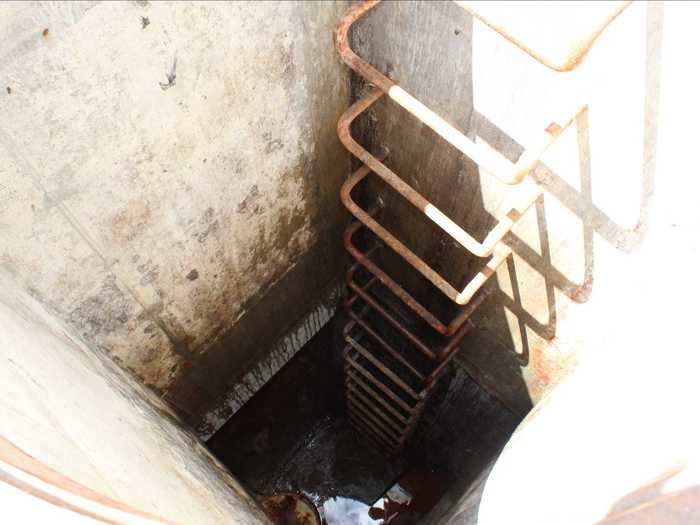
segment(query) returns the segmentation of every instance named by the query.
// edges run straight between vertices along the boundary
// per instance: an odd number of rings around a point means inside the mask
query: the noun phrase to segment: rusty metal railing
[[[503,241],[506,236],[542,194],[542,189],[529,175],[543,154],[572,123],[585,105],[573,104],[563,119],[553,119],[529,145],[514,164],[487,144],[474,142],[354,52],[348,44],[348,33],[353,24],[378,5],[380,0],[366,0],[354,4],[338,22],[334,35],[336,48],[343,61],[373,87],[341,116],[337,128],[341,143],[363,163],[344,183],[341,190],[341,202],[356,219],[344,232],[344,246],[356,262],[347,273],[347,286],[350,293],[345,305],[350,321],[345,329],[346,393],[348,413],[353,424],[384,450],[394,454],[404,445],[414,429],[430,392],[459,347],[460,342],[473,326],[470,317],[487,295],[483,287],[513,252]],[[466,231],[405,181],[385,164],[386,154],[375,156],[359,144],[351,134],[351,123],[385,95],[505,185],[519,185],[522,191],[518,200],[481,242]],[[474,256],[489,260],[461,290],[457,289],[381,224],[376,209],[365,210],[353,199],[352,192],[372,173],[378,176],[438,227]],[[445,323],[396,281],[374,257],[378,244],[364,252],[353,240],[363,228],[379,242],[397,254],[455,304],[456,313]],[[578,64],[599,34],[625,7],[615,9],[602,20],[602,27],[591,33],[591,37],[572,59]],[[551,67],[544,59],[499,27],[488,25],[542,63]],[[408,320],[387,297],[398,299],[416,318],[415,322]],[[433,331],[429,335],[419,329],[420,322],[426,324]],[[472,13],[468,2],[456,2]],[[357,278],[360,268],[367,274],[363,280]]]

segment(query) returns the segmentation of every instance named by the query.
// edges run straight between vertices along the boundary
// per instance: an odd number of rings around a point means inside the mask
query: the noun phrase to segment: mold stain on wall
[[[101,348],[162,396],[205,361],[205,357],[256,302],[269,300],[260,291],[269,290],[304,256],[337,221],[337,187],[345,173],[346,156],[331,134],[326,134],[347,102],[346,78],[329,43],[330,29],[345,5],[335,1],[314,9],[299,9],[287,2],[82,4],[69,7],[48,2],[0,5],[0,20],[8,37],[0,47],[0,77],[8,80],[0,132],[1,180],[0,259],[21,284],[90,343]],[[237,356],[234,339],[225,366],[240,374],[252,355]],[[279,319],[280,326],[289,326],[297,319]],[[206,396],[222,394],[211,386]],[[192,407],[177,406],[186,414]]]

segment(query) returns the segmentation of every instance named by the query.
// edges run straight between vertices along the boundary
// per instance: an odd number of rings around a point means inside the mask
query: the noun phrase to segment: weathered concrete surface
[[[616,294],[615,273],[638,260],[637,250],[652,220],[650,213],[654,190],[662,38],[666,32],[660,3],[631,5],[613,24],[593,48],[578,74],[583,86],[587,86],[589,107],[546,155],[534,174],[546,191],[545,197],[534,206],[506,240],[515,253],[492,280],[494,293],[475,315],[479,327],[465,339],[459,359],[471,375],[515,412],[523,414],[582,357],[583,342],[595,328],[588,323],[589,312],[595,309],[617,315],[605,301]],[[354,35],[354,47],[363,56],[473,139],[488,142],[510,159],[516,159],[530,139],[547,126],[559,103],[557,94],[571,86],[571,77],[554,74],[449,2],[385,2],[359,23]],[[476,238],[480,240],[513,205],[515,194],[465,158],[395,104],[382,101],[357,130],[365,142],[375,148],[385,144],[390,150],[388,165]],[[375,181],[387,205],[381,221],[453,284],[462,287],[485,262],[470,256],[447,236],[435,229],[419,212]],[[426,304],[449,318],[449,307],[436,289],[399,259],[386,262]]]
[[[367,509],[407,470],[432,472],[448,486],[439,504],[427,515],[402,516],[401,523],[437,523],[450,514],[467,487],[488,468],[500,451],[519,421],[503,404],[483,390],[461,367],[450,367],[436,388],[414,436],[400,455],[389,459],[366,444],[344,415],[342,338],[341,329],[348,319],[339,313],[305,347],[208,441],[210,448],[251,491],[262,494],[285,492],[301,492],[308,495],[327,513],[333,502],[355,502],[360,519],[353,518],[349,508],[339,508],[340,514],[334,523],[368,523]],[[426,492],[442,495],[436,486]]]
[[[677,272],[661,282],[647,277],[664,265],[665,255],[657,248],[676,246],[677,252],[693,269],[698,263],[697,241],[692,249],[675,244],[679,240],[670,227],[658,229],[652,226],[642,252],[645,261],[639,265],[640,272],[620,273],[619,287],[627,293],[613,303],[619,315],[614,318],[601,309],[594,320],[600,332],[587,343],[591,345],[577,369],[552,389],[520,425],[495,465],[486,484],[478,515],[480,525],[508,523],[544,524],[696,523],[700,517],[700,421],[697,416],[697,401],[700,395],[697,373],[700,362],[697,346],[697,299],[700,288],[695,280],[689,283],[685,272]],[[642,297],[663,299],[677,307],[653,308]],[[456,517],[447,523],[465,523]],[[466,498],[456,509],[468,506]],[[644,288],[643,296],[634,292]]]
[[[318,333],[331,320],[342,297],[344,290],[340,284],[331,288],[327,297],[322,300],[284,335],[274,343],[268,353],[247,370],[243,376],[235,375],[226,380],[225,394],[209,407],[206,412],[200,415],[195,429],[201,439],[207,440],[216,432],[277,373],[289,362],[292,357],[309,343]],[[305,285],[310,282],[292,270],[290,277]],[[267,342],[268,338],[263,336],[255,340]],[[309,377],[317,375],[307,371]],[[319,370],[320,375],[326,373]]]
[[[488,393],[471,378],[462,367],[452,365],[439,384],[420,423],[409,454],[445,475],[447,483],[445,492],[430,513],[421,520],[421,524],[441,523],[445,518],[453,515],[455,507],[463,502],[466,494],[476,501],[477,509],[480,494],[479,485],[485,480],[492,465],[520,421],[519,417],[515,415],[496,398]]]
[[[363,441],[344,416],[344,409],[341,328],[346,319],[339,315],[325,327],[248,403],[230,419],[207,443],[213,452],[241,481],[248,489],[257,494],[272,494],[282,492],[301,492],[310,496],[319,505],[331,498],[349,499],[371,505],[379,498],[406,466],[405,458],[388,459]],[[348,516],[342,523],[355,523]]]
[[[103,495],[175,523],[242,524],[259,524],[268,522],[242,487],[189,431],[184,429],[167,406],[120,369],[100,351],[94,351],[77,339],[33,300],[16,290],[16,284],[2,272],[0,278],[0,435],[28,454],[69,478]],[[5,511],[11,516],[13,500],[5,501]],[[16,519],[24,521],[33,519],[14,515]]]
[[[169,400],[193,423],[220,394],[230,376],[241,375],[314,304],[341,267],[335,240],[339,223],[338,187],[347,170],[347,157],[334,135],[335,122],[347,103],[347,72],[340,65],[331,46],[331,29],[346,3],[236,2],[128,2],[114,3],[12,2],[0,5],[0,230],[0,264],[89,343],[106,350],[115,360]],[[308,275],[304,286],[275,288],[298,263]]]

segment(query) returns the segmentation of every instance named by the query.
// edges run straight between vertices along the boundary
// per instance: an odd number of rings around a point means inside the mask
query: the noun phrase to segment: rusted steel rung
[[[443,371],[449,360],[445,361],[437,366],[426,381],[425,387],[419,400],[410,408],[383,383],[381,379],[359,365],[353,358],[351,354],[353,350],[357,351],[357,346],[353,345],[346,350],[346,394],[348,413],[361,422],[365,430],[370,430],[386,441],[389,436],[394,439],[393,445],[399,447],[403,445],[412,434],[424,409],[427,396],[434,386],[436,377]],[[380,392],[385,394],[405,411],[406,416],[402,416],[388,401],[382,398]],[[380,389],[376,391],[368,385],[373,385]],[[370,384],[365,384],[363,379],[368,379]],[[359,376],[355,371],[361,371]],[[364,393],[357,387],[363,388]],[[365,393],[372,395],[369,398]],[[367,354],[361,357],[367,358]]]
[[[357,415],[362,415],[363,419],[367,420],[386,435],[394,439],[397,443],[401,443],[401,440],[404,434],[404,429],[397,430],[386,423],[386,421],[376,415],[372,409],[361,402],[354,396],[350,395],[346,397],[349,409],[354,410]]]
[[[423,406],[420,407],[420,411],[416,415],[408,424],[401,427],[397,427],[389,424],[384,417],[386,415],[378,409],[375,405],[366,403],[362,401],[351,392],[348,392],[347,401],[348,410],[356,416],[366,422],[386,436],[390,438],[399,445],[403,444],[412,432],[418,419],[418,415],[422,412]]]
[[[348,412],[348,416],[351,423],[358,431],[358,432],[376,447],[391,456],[396,455],[401,447],[388,443],[376,435],[375,431],[370,428],[366,425],[352,413]]]
[[[415,429],[420,416],[425,408],[422,402],[417,411],[408,422],[406,425],[398,426],[389,423],[384,412],[378,409],[377,405],[361,401],[360,398],[355,396],[356,392],[349,391],[347,394],[347,404],[348,412],[384,437],[389,439],[398,446],[403,445]]]
[[[451,350],[442,361],[437,362],[432,370],[427,376],[423,375],[423,387],[418,392],[408,385],[395,373],[352,335],[354,330],[359,330],[367,337],[371,337],[362,318],[371,311],[365,306],[359,315],[355,313],[355,319],[350,321],[343,331],[348,345],[345,352],[346,366],[346,395],[348,411],[356,419],[361,421],[365,430],[369,429],[386,440],[389,436],[395,438],[393,445],[401,447],[413,433],[425,406],[425,402],[437,379],[453,356],[457,347],[458,335],[452,337],[446,346],[452,343]],[[389,388],[384,381],[388,381],[415,401],[412,407]],[[372,367],[373,372],[359,364],[358,357],[366,360]],[[473,325],[468,319],[461,329],[466,333]],[[362,287],[351,282],[357,290],[368,291],[372,286]],[[398,407],[394,409],[389,401],[394,402]],[[406,415],[402,417],[398,408],[403,410]],[[396,354],[400,354],[398,349],[394,349]],[[351,271],[350,278],[354,275]]]
[[[362,319],[367,309],[363,308],[363,312],[358,315],[348,307],[348,313],[352,319],[345,327],[343,331],[344,336],[349,334],[352,329],[355,325],[361,326],[367,334],[368,334],[388,353],[403,365],[410,372],[417,378],[422,381],[426,380],[426,376],[416,369],[400,352],[395,349]]]
[[[503,183],[511,185],[520,183],[531,171],[542,155],[571,123],[583,108],[580,104],[574,104],[574,108],[560,123],[554,122],[542,127],[542,135],[530,141],[531,146],[526,149],[515,164],[485,143],[475,143],[458,130],[407,92],[397,84],[355,53],[349,46],[348,35],[350,27],[359,19],[378,4],[379,0],[371,0],[357,3],[349,8],[336,26],[334,34],[336,49],[344,62],[367,81],[377,87],[380,92],[377,98],[385,94],[395,102],[480,166],[494,175]],[[340,118],[339,133],[343,142],[349,150],[364,162],[361,150],[354,141],[347,141],[349,134],[349,123]],[[494,238],[480,243],[472,238],[466,242],[474,249],[466,248],[478,256],[486,256],[495,245],[494,241],[498,236],[494,234]],[[365,161],[375,172],[375,165]],[[456,227],[448,218],[443,218]],[[386,175],[378,171],[379,176]]]
[[[390,379],[392,383],[399,387],[411,397],[417,401],[421,398],[421,393],[417,392],[384,364],[378,359],[368,350],[349,335],[345,335],[345,340],[364,358],[381,372],[386,378]]]
[[[383,398],[379,393],[369,386],[371,383],[366,382],[364,378],[354,373],[353,367],[345,366],[346,378],[346,386],[350,384],[357,389],[358,385],[366,392],[370,393],[375,401],[377,406],[381,406],[387,414],[391,414],[395,419],[405,426],[410,424],[413,420],[415,415],[420,409],[420,403],[416,403],[410,410],[400,409],[393,405],[387,398]]]
[[[605,17],[587,34],[576,34],[576,41],[568,43],[573,47],[565,54],[557,53],[552,54],[549,49],[543,54],[540,42],[540,50],[533,49],[532,43],[527,43],[522,40],[522,36],[508,31],[498,20],[492,20],[487,14],[480,12],[478,6],[483,3],[488,6],[489,2],[484,2],[464,0],[453,0],[453,2],[517,47],[545,66],[557,72],[571,72],[579,66],[597,38],[609,24],[627,8],[633,2],[629,0],[620,0],[616,2],[611,2]],[[549,25],[558,26],[558,21],[550,19],[547,20]],[[563,31],[561,27],[557,27],[557,32]],[[555,9],[559,7],[555,5]]]
[[[348,379],[346,379],[346,390],[348,397],[352,397],[361,401],[373,411],[378,416],[385,421],[388,425],[396,430],[396,431],[401,432],[405,429],[407,425],[396,420],[396,418],[390,415],[392,413],[385,410],[383,405],[378,405],[375,399],[371,399],[367,396]]]
[[[411,250],[384,228],[367,212],[354,203],[351,197],[350,192],[357,183],[367,176],[370,170],[366,161],[348,180],[341,190],[341,200],[347,209],[362,223],[448,297],[459,305],[465,305],[484,284],[511,253],[510,249],[500,241],[494,245],[493,254],[482,270],[465,287],[461,292],[457,290]],[[396,176],[397,184],[395,189],[415,205],[424,211],[429,209],[438,210],[431,203],[412,200],[411,195],[419,195]],[[509,217],[519,219],[522,215],[539,197],[541,193],[538,189],[529,196],[522,208],[522,213],[509,212]],[[445,231],[458,241],[457,237],[443,224],[437,224]],[[370,153],[363,149],[366,154],[362,157],[370,157],[378,162]],[[351,109],[368,98],[364,97],[354,104]],[[503,233],[503,236],[512,228],[508,227]],[[377,172],[377,168],[373,166],[372,171]],[[511,227],[518,221],[514,221]]]
[[[372,373],[367,370],[350,356],[349,355],[345,362],[378,389],[407,413],[410,414],[413,412],[413,406],[401,398],[390,389],[381,381],[375,377]]]
[[[342,185],[341,198],[344,205],[359,222],[350,225],[344,234],[345,247],[356,261],[347,274],[347,285],[351,293],[344,305],[352,321],[344,328],[344,338],[349,344],[345,350],[346,394],[348,414],[354,426],[381,448],[396,453],[415,429],[429,394],[455,354],[461,340],[474,325],[469,317],[484,299],[483,286],[513,252],[504,242],[505,237],[542,194],[542,190],[529,175],[543,154],[572,123],[585,105],[577,104],[560,120],[551,121],[527,147],[515,164],[486,144],[474,142],[356,54],[349,46],[348,35],[351,26],[378,4],[380,0],[369,0],[352,5],[338,23],[334,34],[336,48],[344,62],[374,87],[351,106],[340,118],[337,128],[341,143],[364,164]],[[480,242],[404,181],[384,163],[386,155],[374,156],[357,142],[351,135],[351,122],[386,95],[483,169],[508,185],[520,184],[522,193],[517,203]],[[462,290],[458,290],[377,221],[372,210],[364,210],[352,199],[352,191],[372,171],[464,248],[478,257],[489,257],[488,262]],[[370,258],[376,246],[364,252],[353,244],[353,237],[362,224],[457,305],[464,306],[448,324],[444,323],[393,279]],[[387,289],[423,321],[445,339],[438,343],[427,343],[419,336],[409,317],[392,298],[373,290],[377,282]],[[630,3],[626,1],[624,6],[615,8],[587,38],[585,44],[577,44],[573,58],[559,67],[561,71],[573,69],[599,34]],[[483,18],[484,22],[549,67],[554,66],[504,29]],[[360,264],[371,276],[364,284],[357,283],[355,277]],[[371,314],[380,317],[387,323],[372,324],[366,317]],[[469,2],[458,0],[458,4],[479,17]],[[419,367],[413,354],[426,356],[425,367]],[[397,345],[396,337],[404,338],[409,345]],[[381,331],[396,332],[393,337],[385,336]]]
[[[371,260],[372,250],[363,253],[352,242],[353,237],[362,226],[361,222],[353,222],[346,228],[344,236],[344,244],[346,249],[353,257],[359,263],[396,296],[406,304],[429,325],[442,335],[452,336],[472,314],[485,298],[488,292],[481,291],[481,295],[477,295],[466,307],[462,308],[452,321],[447,325],[443,324],[440,320],[423,306],[409,293],[389,276]],[[358,266],[353,265],[348,272],[348,282],[352,278]],[[375,282],[362,287],[366,292]]]
[[[367,394],[373,397],[375,401],[381,405],[387,413],[392,415],[396,419],[403,424],[408,424],[409,419],[404,416],[386,400],[375,390],[362,380],[350,370],[346,370],[346,383],[350,383],[355,387],[359,387]]]
[[[407,339],[429,359],[435,361],[437,357],[435,352],[419,338],[415,335],[381,305],[377,301],[358,285],[353,281],[349,281],[347,284],[349,288],[376,312],[387,321]]]
[[[425,379],[424,386],[420,393],[420,397],[411,409],[407,412],[407,417],[403,417],[397,422],[395,409],[386,410],[390,406],[387,401],[382,399],[378,392],[373,392],[367,385],[363,385],[365,392],[375,394],[369,397],[355,387],[352,372],[346,370],[346,396],[350,410],[354,410],[356,418],[364,419],[370,418],[371,426],[379,428],[389,433],[398,432],[401,444],[412,434],[423,411],[425,402],[437,379],[444,370],[450,360],[449,358],[438,364]],[[374,366],[377,372],[373,373],[366,369],[364,377],[370,379],[373,385],[383,387],[382,392],[386,393],[391,391],[376,374],[380,374],[408,394],[407,385],[390,370],[385,366],[366,348],[350,335],[353,328],[364,331],[363,326],[352,321],[344,331],[346,340],[353,349],[346,352],[346,366],[359,365],[351,356],[352,350],[356,351],[357,356],[365,359]],[[469,320],[464,326],[471,329],[472,324]]]
[[[385,319],[423,353],[427,357],[433,361],[439,363],[450,357],[458,347],[459,343],[470,330],[472,325],[465,322],[457,331],[454,335],[447,339],[445,344],[438,348],[432,348],[425,343],[416,335],[401,321],[390,313],[362,287],[353,281],[349,281],[347,286],[377,313]],[[354,313],[348,309],[351,315]]]
[[[349,412],[353,414],[357,418],[375,431],[376,434],[384,438],[388,442],[396,446],[401,444],[401,436],[387,430],[386,427],[382,426],[374,416],[369,413],[366,409],[360,408],[356,402],[352,398],[348,398],[346,406]]]
[[[368,424],[366,420],[358,416],[354,411],[348,410],[348,415],[351,421],[358,430],[360,430],[363,434],[371,436],[376,441],[380,442],[386,450],[395,451],[399,449],[399,447],[395,441],[390,439],[385,436],[375,428],[369,424]]]

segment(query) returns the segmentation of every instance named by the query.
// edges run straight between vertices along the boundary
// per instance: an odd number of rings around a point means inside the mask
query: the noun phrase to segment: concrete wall
[[[632,306],[617,319],[618,330],[604,321],[600,324],[608,330],[608,342],[599,346],[596,358],[587,359],[544,398],[519,427],[496,464],[486,484],[478,514],[480,525],[516,522],[525,524],[656,523],[694,523],[700,518],[700,456],[697,445],[700,435],[700,424],[694,415],[700,390],[695,373],[699,364],[696,349],[687,345],[694,334],[692,312],[658,312],[645,308],[640,301],[637,307]],[[654,327],[661,322],[671,322],[677,329],[671,333],[663,330],[636,330],[640,323]],[[458,524],[471,523],[457,515],[446,523]],[[466,497],[457,507],[456,513],[471,506]],[[636,282],[639,287],[649,283],[644,280]]]
[[[347,170],[347,156],[335,137],[335,122],[347,103],[347,72],[335,57],[330,31],[346,3],[238,2],[4,2],[0,12],[0,266],[90,344],[105,350],[121,365],[173,404],[193,424],[227,390],[227,382],[243,375],[315,303],[340,272],[338,187]]]
[[[639,4],[629,7],[600,38],[577,74],[590,105],[544,157],[534,174],[546,192],[506,240],[515,253],[491,280],[494,292],[474,317],[479,327],[465,339],[459,359],[472,376],[518,414],[523,414],[583,357],[583,342],[596,328],[589,323],[593,310],[617,315],[609,300],[617,295],[616,276],[620,269],[633,265],[650,224],[654,196],[662,39],[665,33],[661,3]],[[533,137],[548,125],[562,93],[571,86],[571,77],[554,74],[450,2],[385,2],[358,24],[353,41],[355,50],[474,140],[486,142],[514,161]],[[379,103],[357,133],[372,147],[389,147],[388,165],[454,220],[480,240],[511,207],[518,196],[461,155],[399,107],[387,101]],[[388,204],[380,221],[457,287],[463,286],[486,261],[475,259],[434,227],[416,210],[375,180],[374,187]],[[399,260],[387,260],[387,264],[419,298],[449,321],[450,308],[438,291]]]
[[[655,211],[660,213],[652,223],[632,265],[620,265],[615,276],[617,295],[606,297],[607,308],[598,305],[588,320],[592,332],[582,344],[585,349],[579,366],[550,391],[522,422],[495,465],[486,484],[478,515],[480,525],[508,523],[547,524],[694,523],[700,518],[700,420],[696,416],[700,385],[697,380],[700,357],[697,351],[697,299],[700,294],[700,284],[693,273],[700,263],[698,236],[700,225],[694,198],[700,184],[685,177],[685,167],[693,162],[694,152],[688,148],[690,139],[682,138],[700,115],[700,108],[691,106],[700,83],[700,74],[664,62],[664,93],[659,132],[658,166],[660,175],[656,189]],[[668,48],[676,58],[690,57],[699,40],[695,30],[700,14],[681,8],[675,13],[667,6]],[[667,257],[670,252],[682,263],[674,270]],[[466,498],[455,507],[455,514],[471,506]],[[464,524],[457,514],[445,523]],[[677,110],[689,108],[682,116]]]
[[[192,434],[183,429],[167,406],[120,369],[100,351],[94,351],[73,336],[34,301],[16,290],[16,284],[0,273],[0,435],[3,439],[3,471],[7,440],[40,462],[101,495],[175,523],[247,524],[268,523],[266,519],[243,489]],[[10,497],[5,510],[12,515],[16,501]],[[3,492],[7,498],[7,477],[3,476]],[[17,521],[27,521],[27,516],[13,515]],[[35,507],[28,508],[34,517]]]

